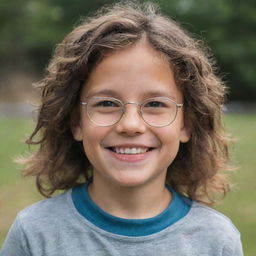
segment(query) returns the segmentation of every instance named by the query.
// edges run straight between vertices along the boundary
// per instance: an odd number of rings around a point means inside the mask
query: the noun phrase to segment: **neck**
[[[150,218],[155,216],[159,214],[167,208],[171,200],[171,194],[165,186],[164,182],[145,185],[136,188],[132,187],[108,186],[104,185],[98,180],[95,178],[88,188],[88,192],[92,200],[102,209],[108,213],[114,216],[127,219],[141,219]]]

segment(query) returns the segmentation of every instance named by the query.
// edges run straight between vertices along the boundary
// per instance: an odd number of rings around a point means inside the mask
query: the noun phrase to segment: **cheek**
[[[102,143],[103,140],[106,135],[106,129],[102,128],[103,127],[98,127],[89,123],[83,126],[83,141],[84,149],[87,155],[92,156],[97,153],[97,150],[101,147]]]
[[[158,137],[163,145],[170,145],[179,143],[179,129],[176,128],[178,127],[172,126],[168,127],[164,127],[160,129],[162,130],[158,132]]]
[[[92,166],[96,166],[94,165],[98,162],[99,156],[99,151],[100,139],[98,136],[97,132],[91,133],[87,130],[85,130],[83,136],[83,146],[85,154]]]
[[[160,139],[161,143],[161,148],[163,155],[163,157],[167,159],[168,157],[168,162],[171,163],[174,159],[176,156],[179,149],[180,143],[179,131],[175,129],[173,128],[175,127],[167,127],[162,130],[158,137]]]

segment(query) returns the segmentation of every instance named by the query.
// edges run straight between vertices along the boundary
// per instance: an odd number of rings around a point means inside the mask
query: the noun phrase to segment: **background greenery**
[[[231,89],[230,98],[232,100],[254,101],[256,98],[255,71],[256,67],[256,35],[255,31],[256,23],[256,0],[250,0],[161,0],[150,0],[159,4],[163,13],[177,20],[192,33],[197,34],[197,38],[203,39],[210,47],[216,56],[223,78],[227,82]],[[0,0],[0,63],[1,67],[0,74],[3,78],[7,74],[22,70],[34,75],[35,73],[40,76],[49,59],[55,44],[60,42],[66,33],[70,31],[79,21],[83,16],[90,15],[101,6],[108,3],[113,3],[113,0],[96,0],[92,1],[76,0],[16,0],[10,1]],[[7,85],[4,83],[0,83],[0,89]],[[140,0],[140,2],[145,2],[145,0]]]
[[[256,161],[255,155],[256,149],[256,140],[255,136],[256,124],[256,115],[247,115],[229,114],[225,116],[225,125],[227,129],[237,140],[232,149],[232,158],[239,168],[237,172],[233,175],[233,181],[236,185],[233,192],[228,195],[216,208],[231,218],[241,233],[243,242],[244,250],[246,256],[256,256],[256,206],[255,202],[256,194],[255,171]],[[0,248],[7,232],[17,213],[19,211],[30,204],[43,198],[36,192],[34,183],[32,179],[21,179],[20,174],[16,165],[12,161],[13,157],[23,154],[27,151],[24,141],[27,136],[32,130],[32,122],[30,119],[14,118],[0,118],[0,135],[1,139],[0,154],[0,244]]]

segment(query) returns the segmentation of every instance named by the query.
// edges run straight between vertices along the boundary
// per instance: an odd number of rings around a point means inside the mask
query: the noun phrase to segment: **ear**
[[[192,130],[190,125],[187,123],[185,123],[181,129],[180,132],[180,141],[181,143],[185,143],[189,141],[191,136],[191,130]]]
[[[80,118],[80,114],[78,109],[74,109],[71,114],[71,118],[70,125],[71,131],[73,135],[73,138],[77,141],[82,141],[83,137],[82,126]]]

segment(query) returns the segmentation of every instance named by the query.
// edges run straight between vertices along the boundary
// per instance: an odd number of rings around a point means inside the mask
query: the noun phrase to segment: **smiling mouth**
[[[129,148],[123,147],[125,148],[121,147],[108,147],[107,149],[118,154],[134,155],[138,154],[142,154],[153,150],[155,148],[141,148],[135,147]]]

